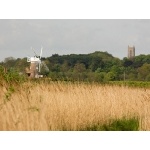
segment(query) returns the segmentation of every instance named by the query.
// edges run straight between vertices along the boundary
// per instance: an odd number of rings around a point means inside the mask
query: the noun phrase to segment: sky
[[[120,58],[127,57],[127,52],[128,46],[135,46],[135,51],[136,55],[143,54],[150,54],[150,29],[149,31],[150,23],[150,19],[0,19],[0,61],[3,61],[6,57],[23,58],[29,56],[35,56],[31,48],[31,47],[35,50],[37,54],[40,54],[41,45],[43,48],[43,57],[49,57],[53,54],[65,55],[66,54],[85,54],[92,53],[96,51],[106,51],[116,57]]]

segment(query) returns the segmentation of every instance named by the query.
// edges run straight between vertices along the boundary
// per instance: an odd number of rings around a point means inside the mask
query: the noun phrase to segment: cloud
[[[34,47],[38,51],[40,51],[41,45],[44,47],[43,55],[46,57],[50,56],[55,53],[61,54],[82,53],[90,53],[96,51],[107,51],[114,56],[122,58],[122,57],[126,57],[128,45],[135,45],[136,51],[137,49],[137,54],[143,53],[148,54],[150,49],[149,40],[150,31],[149,30],[150,20],[131,20],[123,19],[119,20],[113,19],[91,19],[93,20],[88,19],[76,20],[70,19],[66,20],[62,19],[54,19],[56,20],[48,19],[37,20],[31,19],[24,19],[16,20],[12,19],[10,20],[0,20],[0,51],[1,53],[0,60],[2,60],[6,57],[12,56],[15,57],[26,57],[26,55],[32,54],[30,47]]]

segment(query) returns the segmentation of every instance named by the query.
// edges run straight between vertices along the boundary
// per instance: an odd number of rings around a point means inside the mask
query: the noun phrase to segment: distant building
[[[135,47],[134,46],[132,47],[128,46],[128,59],[134,59],[135,55]]]

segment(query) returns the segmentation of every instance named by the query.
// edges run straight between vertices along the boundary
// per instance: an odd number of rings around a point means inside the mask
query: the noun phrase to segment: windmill
[[[41,66],[45,66],[44,67],[48,72],[49,70],[45,63],[42,61],[41,60],[43,48],[41,47],[40,55],[37,55],[35,51],[33,50],[35,49],[30,48],[32,49],[35,55],[34,57],[29,57],[28,55],[27,60],[27,62],[30,62],[30,68],[28,69],[26,69],[26,73],[27,73],[29,77],[34,78],[44,77],[41,75],[40,74],[41,70]]]

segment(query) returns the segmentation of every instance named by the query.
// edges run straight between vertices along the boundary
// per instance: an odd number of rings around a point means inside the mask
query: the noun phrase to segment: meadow
[[[150,88],[142,87],[144,88],[135,87],[131,87],[126,85],[108,84],[89,83],[77,82],[61,82],[59,81],[55,82],[51,81],[47,82],[43,81],[39,82],[29,80],[20,84],[9,84],[5,82],[1,82],[0,89],[0,130],[3,131],[21,131],[65,131],[63,130],[70,131],[97,130],[101,130],[103,128],[98,128],[94,126],[100,125],[98,126],[108,125],[114,121],[125,118],[126,120],[134,118],[138,120],[138,130],[144,131],[146,130],[150,130]]]

